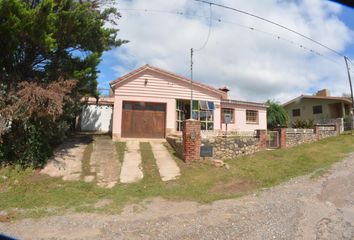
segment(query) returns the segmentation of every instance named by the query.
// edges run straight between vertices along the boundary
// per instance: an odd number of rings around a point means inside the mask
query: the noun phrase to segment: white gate
[[[112,131],[112,106],[110,105],[86,105],[88,106],[84,106],[82,111],[81,118],[81,130],[84,131],[110,132]]]

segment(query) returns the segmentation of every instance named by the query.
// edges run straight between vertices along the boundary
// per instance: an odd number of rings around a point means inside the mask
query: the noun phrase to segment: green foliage
[[[273,129],[271,128],[283,127],[287,126],[288,119],[288,115],[286,111],[279,103],[269,100],[268,100],[266,104],[267,104],[267,122],[268,128]]]
[[[314,128],[314,121],[313,119],[307,120],[296,119],[292,124],[292,127],[295,128],[300,128],[307,129]]]
[[[52,152],[53,147],[64,138],[71,123],[80,110],[80,100],[83,95],[97,95],[97,67],[103,52],[126,42],[117,38],[118,29],[116,20],[121,17],[115,8],[106,8],[102,12],[96,2],[68,0],[41,0],[37,1],[17,0],[0,0],[0,117],[0,164],[20,164],[24,166],[41,166]],[[61,94],[54,96],[50,99],[46,90],[53,90],[53,82],[60,80],[64,82],[74,78],[76,83]],[[27,111],[33,107],[33,102],[19,101],[18,92],[23,92],[30,96],[30,88],[38,90],[34,100],[37,110]],[[54,118],[50,117],[48,111],[38,112],[38,109],[43,109],[48,105],[49,111],[55,99],[58,112],[63,112]],[[109,21],[111,28],[104,27]],[[48,100],[53,100],[50,104]]]
[[[20,121],[14,121],[11,128],[16,130],[7,131],[4,135],[2,143],[0,146],[0,152],[4,156],[0,158],[0,165],[4,165],[8,164],[15,165],[20,165],[24,167],[42,167],[46,161],[52,154],[52,148],[63,140],[65,136],[65,130],[69,127],[66,122],[52,122],[38,120],[36,121],[27,121],[25,125]]]

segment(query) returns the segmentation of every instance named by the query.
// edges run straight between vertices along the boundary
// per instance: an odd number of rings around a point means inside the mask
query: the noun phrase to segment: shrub
[[[292,127],[295,128],[300,128],[309,129],[314,127],[314,120],[312,119],[308,120],[304,120],[299,119],[295,120],[292,124]]]

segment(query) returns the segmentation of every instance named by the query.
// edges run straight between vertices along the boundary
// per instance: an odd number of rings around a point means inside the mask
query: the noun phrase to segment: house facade
[[[313,120],[316,122],[324,122],[324,123],[333,119],[350,117],[351,113],[351,99],[344,97],[338,97],[330,96],[329,90],[325,89],[319,91],[313,95],[302,95],[282,105],[288,113],[289,118],[289,122],[292,123],[298,120]]]
[[[183,128],[183,121],[190,118],[200,120],[201,124],[201,130],[208,132],[222,131],[226,129],[225,116],[228,118],[228,131],[253,131],[257,129],[266,129],[266,108],[265,104],[228,100],[227,88],[217,89],[209,86],[189,79],[165,70],[148,65],[145,65],[109,83],[111,87],[111,94],[110,99],[113,99],[111,126],[112,137],[114,141],[123,138],[164,138],[170,134],[175,134],[181,132]],[[191,103],[191,91],[193,100]]]

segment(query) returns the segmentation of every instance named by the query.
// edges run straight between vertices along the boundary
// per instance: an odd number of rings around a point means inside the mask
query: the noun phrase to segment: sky
[[[345,93],[350,93],[348,78],[343,57],[300,36],[268,23],[243,14],[190,0],[123,0],[115,3],[122,16],[118,22],[119,38],[129,40],[128,43],[104,53],[99,68],[100,73],[98,78],[99,88],[109,89],[109,82],[143,65],[149,64],[190,78],[190,49],[195,48],[193,62],[193,76],[195,80],[217,88],[227,86],[230,90],[230,99],[263,102],[269,99],[282,103],[302,94],[312,94],[321,89],[328,88],[333,96],[341,96]],[[345,56],[354,59],[354,9],[325,0],[247,0],[210,0],[216,3],[240,9],[279,23],[316,40]],[[354,77],[354,64],[350,70]]]

